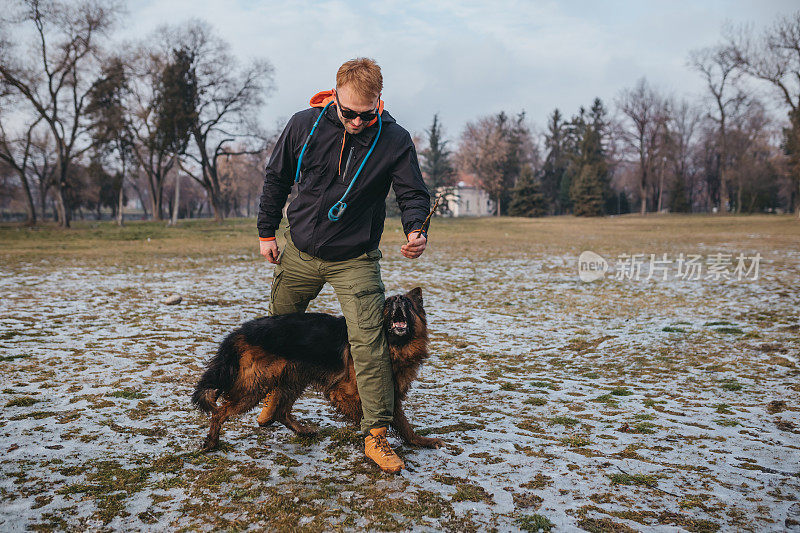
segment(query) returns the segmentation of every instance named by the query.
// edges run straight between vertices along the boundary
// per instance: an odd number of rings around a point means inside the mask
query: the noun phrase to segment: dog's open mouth
[[[393,321],[391,328],[392,332],[396,334],[401,335],[406,333],[408,329],[407,322],[403,321]]]

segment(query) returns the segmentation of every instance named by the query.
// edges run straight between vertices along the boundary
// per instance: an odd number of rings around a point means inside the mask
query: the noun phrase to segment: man
[[[397,472],[405,466],[389,445],[385,437],[394,412],[394,386],[387,344],[382,325],[382,312],[385,296],[378,263],[382,255],[378,248],[385,220],[385,202],[390,185],[394,189],[401,212],[402,224],[409,241],[399,249],[403,256],[414,260],[424,252],[427,240],[421,229],[430,207],[430,197],[421,175],[414,146],[410,136],[384,109],[380,99],[383,83],[380,67],[372,59],[360,58],[345,62],[336,73],[336,89],[319,93],[310,99],[311,108],[294,114],[279,138],[267,166],[258,219],[261,254],[270,262],[276,264],[270,298],[269,315],[304,312],[326,282],[333,286],[345,317],[363,413],[361,428],[365,435],[365,453],[385,471]],[[296,176],[298,180],[297,195],[286,210],[289,225],[284,250],[278,250],[275,234],[282,217],[282,210]],[[270,421],[273,407],[268,398],[258,423]]]

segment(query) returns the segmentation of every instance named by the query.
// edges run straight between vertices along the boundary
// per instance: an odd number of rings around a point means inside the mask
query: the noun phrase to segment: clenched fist
[[[409,234],[409,241],[401,247],[401,254],[407,258],[415,259],[421,255],[426,248],[427,238],[423,235],[416,231]]]
[[[277,243],[275,239],[267,241],[260,241],[260,254],[266,258],[268,262],[275,264],[279,264],[278,258],[279,254],[279,251]]]

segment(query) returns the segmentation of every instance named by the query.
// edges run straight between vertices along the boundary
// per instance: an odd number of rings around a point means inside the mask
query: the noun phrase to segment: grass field
[[[0,226],[0,530],[393,530],[718,531],[780,531],[800,527],[800,225],[794,217],[632,216],[606,219],[434,219],[429,248],[419,260],[409,261],[398,253],[403,238],[398,219],[387,219],[381,264],[387,295],[422,286],[432,334],[431,357],[409,395],[405,410],[420,433],[442,437],[448,445],[440,450],[414,449],[393,441],[409,468],[398,476],[387,475],[363,461],[363,440],[313,392],[295,404],[297,417],[321,428],[316,439],[297,439],[284,427],[257,428],[255,411],[225,425],[220,452],[197,453],[208,421],[190,408],[189,397],[204,364],[223,335],[239,323],[265,314],[273,268],[258,257],[254,220],[190,221],[172,229],[156,223],[79,223],[70,231]],[[696,253],[705,267],[719,254],[761,256],[756,280],[703,276],[699,279],[646,279],[650,254],[671,259]],[[591,249],[612,264],[604,279],[586,284],[578,278],[577,255]],[[646,254],[640,280],[619,277],[622,254]],[[328,286],[309,310],[339,313],[336,297]],[[164,306],[160,300],[174,292],[184,298],[179,306]]]

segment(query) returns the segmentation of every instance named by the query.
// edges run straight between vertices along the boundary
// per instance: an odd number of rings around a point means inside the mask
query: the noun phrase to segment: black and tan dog
[[[263,426],[276,420],[300,435],[314,434],[313,430],[299,423],[291,414],[292,406],[309,385],[323,393],[333,406],[350,421],[357,424],[363,415],[344,317],[320,313],[294,313],[256,319],[245,323],[222,341],[215,356],[209,361],[192,397],[193,404],[203,411],[212,414],[209,433],[201,447],[207,451],[218,446],[220,428],[229,417],[248,412],[270,393],[269,419],[260,421]],[[383,321],[390,352],[395,385],[395,405],[392,425],[406,442],[416,446],[437,447],[443,445],[442,439],[422,437],[416,434],[403,412],[402,403],[422,363],[428,356],[428,336],[426,316],[420,287],[402,295],[391,296],[384,302]],[[215,402],[220,396],[223,401],[218,407]]]

